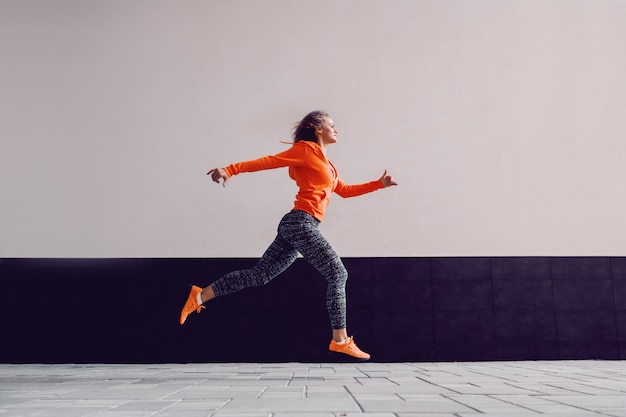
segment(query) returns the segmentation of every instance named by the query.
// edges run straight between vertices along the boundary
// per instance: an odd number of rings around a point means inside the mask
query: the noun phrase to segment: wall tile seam
[[[615,313],[617,311],[613,308],[555,308],[554,311],[561,312],[575,311],[576,312],[605,312],[603,313],[611,312]],[[614,317],[615,321],[617,319],[615,314],[614,313]],[[621,309],[622,312],[625,309]]]
[[[556,351],[557,357],[561,357],[561,348],[559,340],[560,340],[559,330],[557,317],[556,310],[553,309],[552,320],[552,325],[551,327],[554,333],[556,340]],[[556,303],[554,286],[553,279],[553,272],[552,261],[549,257],[548,263],[550,283],[551,298],[552,306],[556,308]]]
[[[437,309],[439,310],[435,310],[435,313],[448,312],[464,312],[462,313],[469,312],[480,312],[487,313],[487,312],[491,313],[495,311],[492,309]]]
[[[550,257],[550,265],[552,273],[552,278],[556,281],[567,280],[572,279],[568,276],[561,273],[567,270],[567,268],[558,267],[559,273],[555,274],[555,263],[563,262],[567,261],[567,265],[569,266],[574,262],[580,262],[578,263],[597,261],[600,266],[603,262],[605,267],[608,267],[608,274],[600,269],[591,266],[588,270],[587,274],[596,275],[588,278],[582,278],[592,280],[601,279],[611,279],[611,269],[610,267],[613,257],[605,256],[575,256],[571,257]],[[581,270],[580,266],[574,270]]]
[[[611,281],[611,292],[613,304],[613,315],[614,323],[616,330],[616,336],[618,341],[622,341],[622,335],[626,339],[626,335],[621,334],[619,323],[618,311],[615,290],[614,276],[613,265],[614,261],[612,257],[609,262]]]
[[[494,340],[495,346],[495,352],[498,356],[499,337],[498,326],[495,312],[496,302],[496,298],[494,281],[493,266],[493,262],[492,258],[489,258],[489,274],[490,278],[491,300],[491,308],[493,315],[491,320],[492,326],[492,332]]]
[[[430,308],[431,314],[431,335],[432,339],[430,340],[435,340],[436,336],[436,324],[437,326],[436,317],[436,309],[434,300],[432,299],[434,292],[433,262],[433,258],[429,258],[428,262],[429,266],[429,279],[431,294],[431,310]],[[435,349],[433,345],[433,352],[432,350],[433,358],[435,355]]]

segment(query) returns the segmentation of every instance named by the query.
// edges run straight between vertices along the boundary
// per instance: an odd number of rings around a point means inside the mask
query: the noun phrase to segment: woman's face
[[[318,143],[323,144],[337,143],[337,139],[336,137],[338,133],[331,118],[325,117],[322,122],[322,126],[316,129],[316,134],[318,141]]]

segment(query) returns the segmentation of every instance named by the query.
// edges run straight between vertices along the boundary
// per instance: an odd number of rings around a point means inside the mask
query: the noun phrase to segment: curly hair
[[[296,143],[302,140],[306,141],[317,142],[317,137],[316,139],[315,132],[316,128],[322,127],[323,119],[330,116],[326,111],[317,111],[313,111],[308,114],[295,126],[293,134],[293,139],[295,143]]]

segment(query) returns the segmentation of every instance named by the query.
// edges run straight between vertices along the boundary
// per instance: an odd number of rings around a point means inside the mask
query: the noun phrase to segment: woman
[[[345,354],[361,360],[368,360],[370,355],[360,350],[346,331],[346,304],[345,287],[348,274],[341,260],[318,230],[318,226],[322,220],[333,191],[343,197],[353,197],[398,184],[386,171],[380,179],[365,184],[347,185],[340,179],[334,166],[326,157],[327,146],[337,142],[337,131],[329,115],[322,111],[314,111],[305,116],[296,127],[293,134],[294,144],[290,149],[276,155],[233,164],[223,168],[215,168],[208,172],[214,182],[219,183],[222,179],[224,187],[231,176],[243,173],[289,166],[289,174],[299,187],[293,210],[284,216],[279,225],[277,237],[256,265],[252,269],[230,272],[205,288],[192,286],[189,296],[180,314],[180,325],[184,323],[188,315],[195,311],[199,313],[204,306],[202,304],[216,297],[225,295],[253,286],[265,285],[291,265],[296,259],[299,253],[328,280],[326,302],[332,328],[332,339],[329,347],[330,351]]]

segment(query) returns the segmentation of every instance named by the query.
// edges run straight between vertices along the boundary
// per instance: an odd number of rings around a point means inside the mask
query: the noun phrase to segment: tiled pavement
[[[67,417],[81,416],[236,417],[463,417],[491,416],[496,417],[541,416],[577,417],[626,416],[626,363],[618,361],[539,361],[535,362],[319,364],[294,363],[280,364],[230,364],[71,365],[0,365],[0,417],[17,416],[44,416]]]

